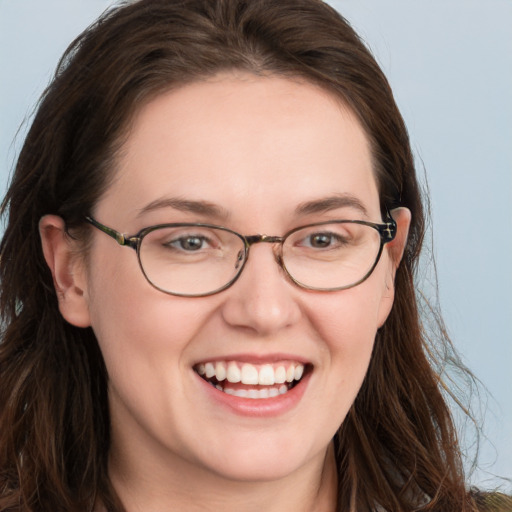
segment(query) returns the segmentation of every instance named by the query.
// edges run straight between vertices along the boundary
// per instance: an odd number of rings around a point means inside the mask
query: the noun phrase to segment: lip
[[[206,362],[231,361],[235,361],[243,363],[249,363],[257,365],[276,363],[283,361],[291,361],[301,363],[304,365],[311,365],[311,361],[299,356],[287,353],[279,353],[262,355],[254,354],[244,354],[232,354],[214,357],[210,357],[199,360],[192,364],[193,367]]]
[[[298,405],[302,398],[306,390],[309,383],[312,372],[310,369],[296,385],[284,394],[272,398],[258,399],[243,398],[232,395],[220,391],[205,380],[194,371],[194,375],[202,389],[207,395],[208,399],[231,412],[241,416],[260,418],[269,417],[275,417],[286,413]],[[254,357],[249,360],[242,360],[245,362],[255,362]],[[300,361],[295,358],[288,355],[287,358]],[[258,360],[268,362],[268,358]],[[208,361],[215,361],[215,359],[208,359]],[[235,359],[234,355],[229,357]],[[281,355],[278,360],[282,360]]]

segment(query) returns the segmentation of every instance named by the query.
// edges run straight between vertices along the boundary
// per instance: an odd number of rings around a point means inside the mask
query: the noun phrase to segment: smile
[[[201,363],[195,366],[194,370],[206,381],[219,390],[227,394],[242,398],[257,399],[264,399],[273,398],[285,394],[297,384],[303,378],[305,367],[303,363],[289,361],[272,364],[255,365],[250,363],[242,363],[235,361],[217,361]]]

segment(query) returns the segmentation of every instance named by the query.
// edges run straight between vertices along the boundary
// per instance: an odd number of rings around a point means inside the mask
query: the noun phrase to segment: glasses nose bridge
[[[284,237],[275,236],[271,236],[263,234],[264,235],[252,235],[244,237],[249,247],[255,244],[260,243],[278,243],[282,245],[283,241],[284,241]]]
[[[278,251],[274,251],[275,258],[278,264],[282,267],[283,265],[282,258],[282,254],[283,242],[285,241],[285,237],[273,236],[263,234],[261,235],[250,235],[244,237],[247,245],[247,259],[249,258],[250,248],[254,245],[260,243],[279,244],[277,250]]]

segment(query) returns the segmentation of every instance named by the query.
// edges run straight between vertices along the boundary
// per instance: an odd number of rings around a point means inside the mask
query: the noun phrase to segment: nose
[[[239,279],[225,292],[226,298],[222,308],[223,319],[233,327],[247,329],[261,336],[268,336],[297,323],[300,319],[302,312],[297,298],[301,290],[289,281],[276,259],[272,244],[258,244],[251,247],[250,256]]]

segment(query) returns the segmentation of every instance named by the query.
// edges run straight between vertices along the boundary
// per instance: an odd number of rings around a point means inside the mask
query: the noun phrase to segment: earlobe
[[[43,253],[47,264],[51,271],[61,314],[70,323],[78,327],[90,327],[90,318],[86,290],[86,280],[85,269],[76,249],[76,242],[67,234],[65,224],[62,218],[54,215],[46,215],[39,221],[39,231],[41,239]]]

